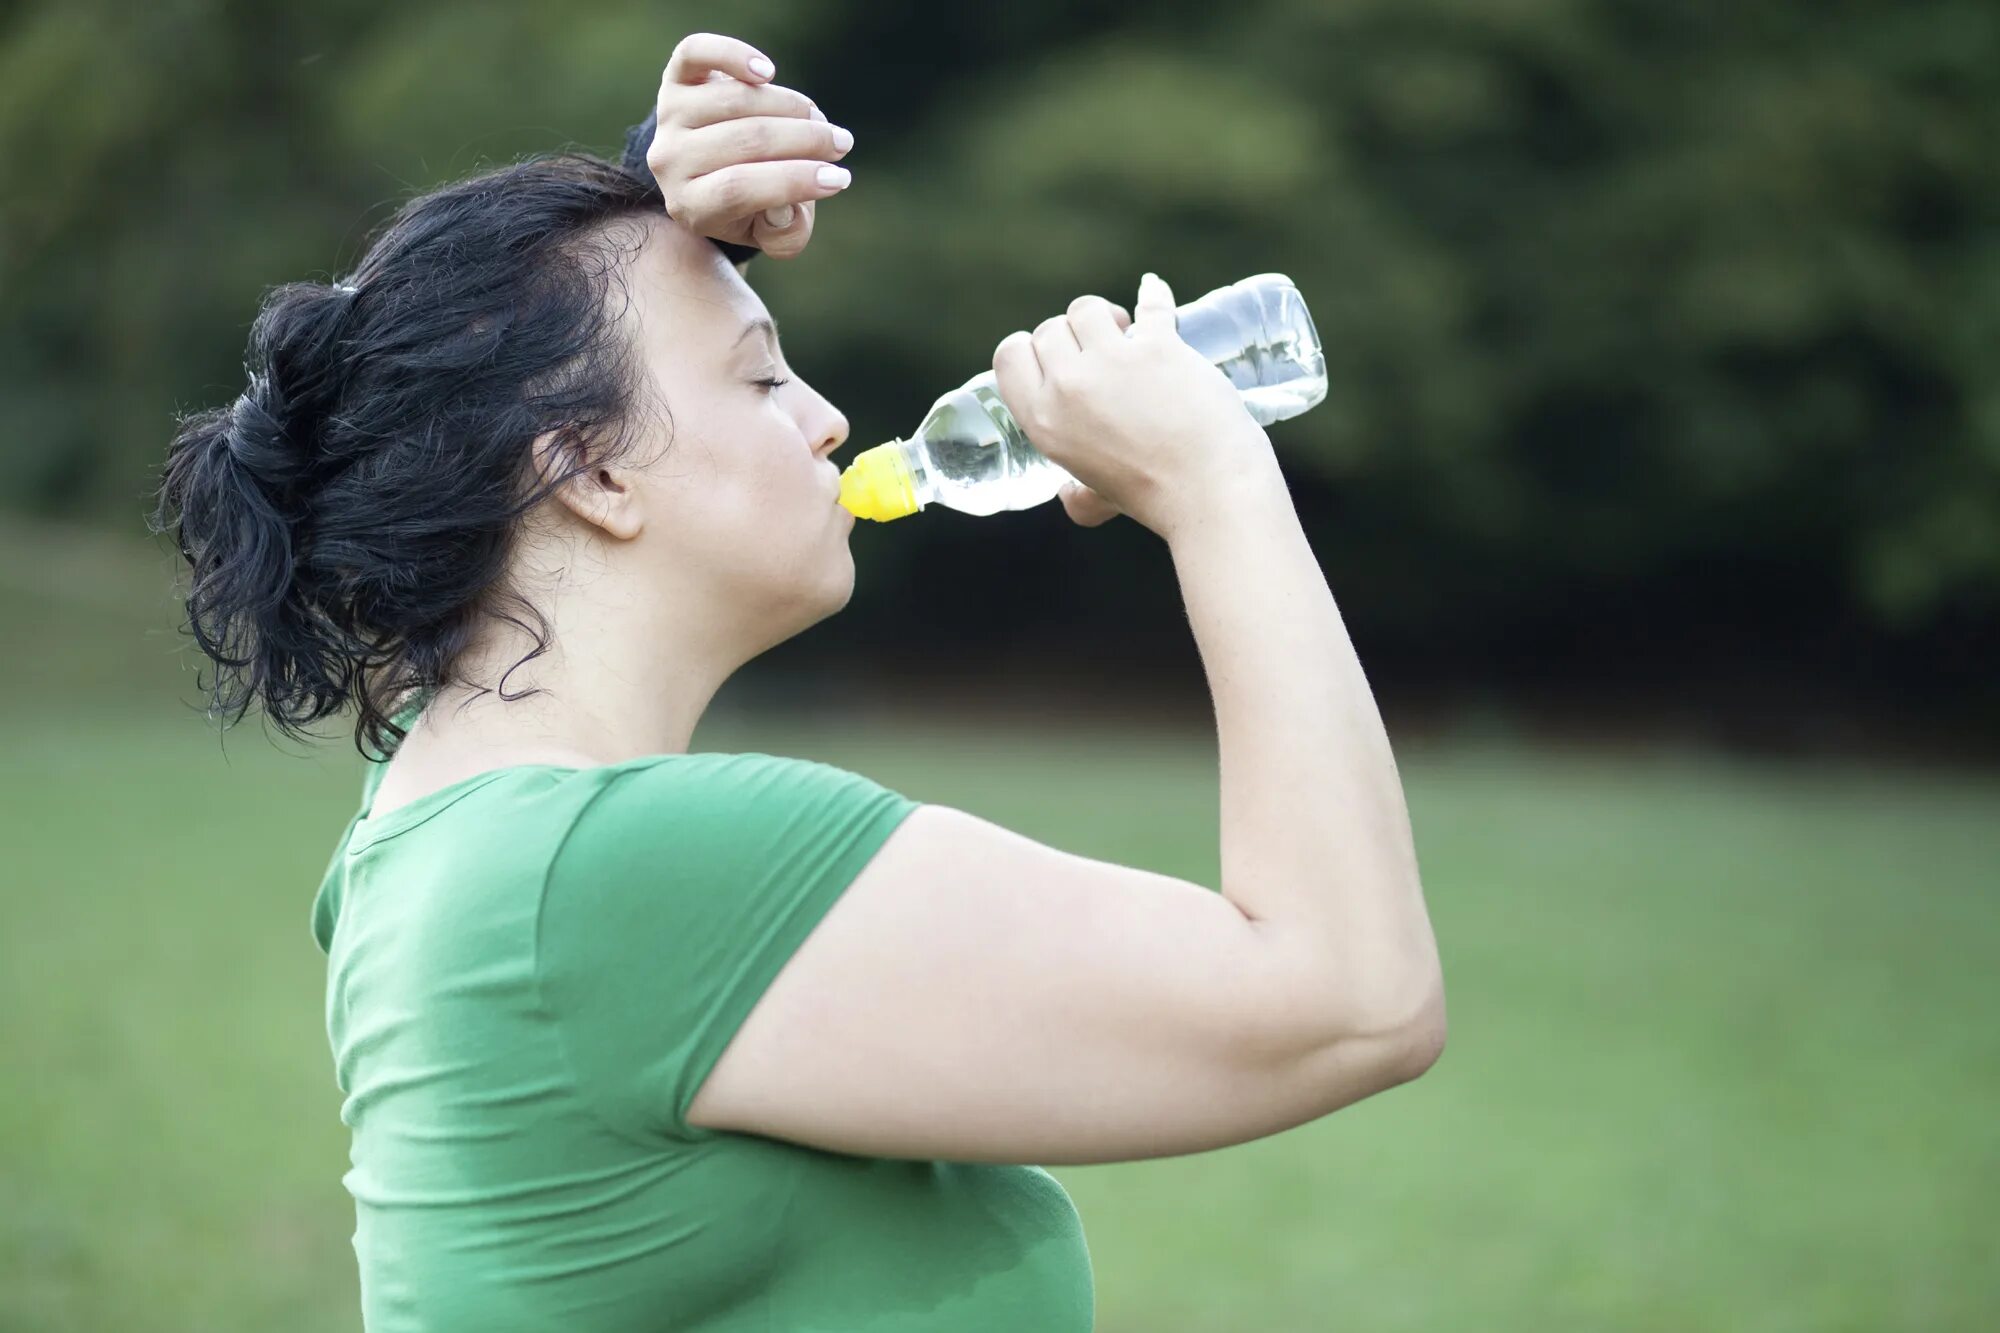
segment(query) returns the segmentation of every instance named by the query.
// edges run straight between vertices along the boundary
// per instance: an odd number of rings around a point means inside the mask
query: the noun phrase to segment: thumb
[[[1141,277],[1134,309],[1133,327],[1135,332],[1145,334],[1156,332],[1175,334],[1177,323],[1173,294],[1167,283],[1151,271]]]
[[[764,210],[760,219],[772,229],[781,230],[790,226],[796,218],[797,211],[794,205],[786,204],[781,206]]]
[[[1060,495],[1061,502],[1070,519],[1080,526],[1089,527],[1099,526],[1123,512],[1118,506],[1095,491],[1079,482],[1065,482]]]

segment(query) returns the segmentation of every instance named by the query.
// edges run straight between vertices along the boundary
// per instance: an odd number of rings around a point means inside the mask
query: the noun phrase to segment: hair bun
[[[655,107],[640,124],[631,127],[626,133],[622,161],[623,169],[644,178],[651,179],[651,171],[646,159],[657,128],[657,111]]]
[[[261,372],[251,373],[249,386],[233,405],[229,426],[224,436],[229,453],[239,466],[266,486],[282,492],[290,490],[303,478],[309,459],[306,452],[296,447],[284,425],[284,402],[269,376]]]

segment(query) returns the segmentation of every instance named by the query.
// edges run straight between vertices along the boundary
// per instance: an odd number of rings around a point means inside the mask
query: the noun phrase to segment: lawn
[[[2000,1326],[2000,1042],[1993,981],[2000,956],[2000,777],[1844,766],[1751,764],[1658,749],[1582,754],[1442,740],[1401,749],[1451,999],[1450,1047],[1430,1076],[1339,1115],[1253,1144],[1184,1158],[1056,1171],[1082,1209],[1095,1265],[1102,1333],[1330,1330],[1969,1330]],[[0,896],[0,1330],[103,1333],[355,1330],[358,1322],[344,1138],[321,1017],[323,965],[306,925],[310,893],[356,798],[360,762],[343,740],[312,751],[276,745],[251,721],[219,745],[167,635],[143,628],[150,597],[74,599],[18,578],[0,592],[9,645],[0,661],[0,816],[8,852]],[[697,745],[794,753],[848,765],[922,799],[956,804],[1069,849],[1215,883],[1215,777],[1206,733],[1003,727],[937,717],[850,721],[750,714],[725,693]]]

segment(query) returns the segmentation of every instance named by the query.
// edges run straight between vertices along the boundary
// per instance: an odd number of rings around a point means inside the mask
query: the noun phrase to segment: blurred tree
[[[1142,269],[1161,271],[1183,300],[1254,271],[1290,272],[1318,317],[1333,386],[1323,406],[1273,430],[1350,615],[1397,661],[1442,680],[1574,663],[1776,650],[1772,670],[1820,668],[1893,689],[1940,669],[1983,680],[2000,597],[2000,179],[2000,12],[1984,0],[1655,5],[1633,0],[1257,0],[1236,6],[1021,3],[998,9],[745,0],[724,16],[694,3],[443,4],[27,1],[0,20],[0,365],[12,438],[0,453],[0,506],[134,526],[177,408],[222,401],[240,388],[242,343],[263,288],[351,264],[370,229],[410,192],[520,154],[579,143],[610,153],[644,108],[679,35],[715,26],[757,42],[856,139],[854,189],[829,205],[804,260],[753,266],[752,277],[785,322],[791,359],[849,411],[857,448],[912,427],[931,397],[989,363],[993,344],[1091,290],[1128,305]],[[988,522],[930,515],[858,542],[865,582],[852,614],[864,638],[917,598],[954,652],[1036,651],[1120,602],[1149,652],[1181,627],[1161,553],[1140,534],[1072,533],[1055,514],[1016,518],[1035,538],[993,561]],[[1660,634],[1677,617],[1714,630]]]

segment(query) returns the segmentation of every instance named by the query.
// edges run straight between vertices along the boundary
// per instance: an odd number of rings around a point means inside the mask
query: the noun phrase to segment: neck
[[[462,654],[453,672],[460,682],[438,692],[411,729],[410,738],[437,749],[513,762],[539,759],[583,765],[608,764],[651,754],[688,752],[695,728],[720,687],[751,654],[717,649],[711,617],[681,614],[657,599],[650,608],[590,599],[579,589],[563,599],[537,601],[548,622],[548,651],[529,658],[536,642],[519,625],[489,620],[488,633]]]

